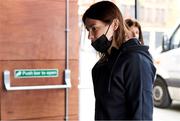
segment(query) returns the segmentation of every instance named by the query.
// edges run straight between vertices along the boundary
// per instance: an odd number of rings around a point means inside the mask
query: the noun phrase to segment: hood
[[[139,39],[133,38],[129,40],[122,44],[120,48],[119,47],[120,51],[124,52],[122,53],[136,52],[137,52],[142,54],[151,60],[152,60],[152,57],[148,50],[149,50],[149,46],[141,45],[138,40]]]

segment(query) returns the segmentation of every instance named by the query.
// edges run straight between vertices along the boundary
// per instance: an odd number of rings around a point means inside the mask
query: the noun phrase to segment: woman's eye
[[[96,31],[98,29],[96,27],[92,27],[92,31]]]

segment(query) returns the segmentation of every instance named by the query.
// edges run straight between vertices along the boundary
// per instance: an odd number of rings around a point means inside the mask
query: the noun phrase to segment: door
[[[1,89],[0,101],[1,105],[0,110],[0,120],[4,121],[9,120],[57,120],[57,121],[65,119],[66,110],[66,99],[65,97],[66,93],[65,89],[50,89],[10,90],[6,90],[4,81],[5,77],[3,75],[5,70],[11,73],[9,75],[11,87],[38,86],[43,86],[64,85],[64,74],[66,62],[66,38],[65,34],[66,26],[66,5],[65,1],[59,0],[1,0],[0,5],[0,76],[0,91]],[[69,40],[69,68],[71,71],[71,88],[69,89],[68,104],[68,115],[70,120],[78,120],[78,92],[77,88],[78,80],[78,25],[77,4],[77,0],[70,0],[70,8],[74,8],[69,11],[71,17],[69,20],[70,25]],[[38,73],[47,73],[44,75],[38,75]],[[50,70],[49,76],[46,71]],[[54,70],[55,76],[52,75]],[[38,72],[36,76],[34,72]]]

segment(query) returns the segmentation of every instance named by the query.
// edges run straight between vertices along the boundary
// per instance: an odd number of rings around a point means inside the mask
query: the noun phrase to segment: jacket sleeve
[[[140,54],[130,54],[128,57],[128,58],[124,67],[124,78],[125,90],[126,88],[125,94],[127,102],[128,117],[132,119],[133,120],[152,120],[153,107],[152,92],[152,87],[154,76],[153,66],[150,60],[148,59],[144,56]]]

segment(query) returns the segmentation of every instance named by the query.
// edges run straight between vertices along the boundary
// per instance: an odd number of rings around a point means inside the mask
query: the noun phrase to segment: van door
[[[57,121],[65,119],[66,103],[66,94],[64,88],[60,89],[58,88],[52,89],[51,88],[38,90],[36,86],[46,86],[65,85],[64,76],[66,62],[65,54],[66,56],[66,41],[65,32],[66,28],[65,24],[66,22],[65,1],[59,0],[1,0],[0,5],[0,76],[0,115],[0,120],[6,121],[13,120],[50,120]],[[77,89],[78,79],[78,28],[77,1],[71,1],[70,4],[71,11],[70,12],[70,21],[71,27],[69,51],[69,62],[71,73],[71,78],[72,86],[69,92],[69,98],[68,96],[69,103],[68,107],[70,120],[78,120],[78,91]],[[18,88],[20,87],[24,87],[23,89]],[[6,82],[8,82],[6,86]]]
[[[160,64],[163,69],[164,70],[166,71],[168,75],[168,79],[166,80],[172,80],[167,82],[170,84],[168,85],[173,86],[177,86],[179,85],[180,87],[180,24],[175,31],[170,39],[170,50],[165,52],[161,54],[161,60]]]
[[[180,74],[179,76],[180,70],[180,62],[179,64],[180,56],[180,48],[175,48],[177,49],[173,49],[166,52],[161,55],[161,60],[160,64],[161,68],[167,72],[169,80],[170,79],[180,79]]]

